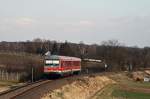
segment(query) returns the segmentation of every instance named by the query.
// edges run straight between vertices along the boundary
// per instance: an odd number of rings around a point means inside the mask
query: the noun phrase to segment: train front
[[[44,73],[49,75],[49,74],[53,75],[51,74],[56,75],[61,75],[60,61],[58,56],[56,55],[52,55],[54,56],[51,56],[45,59],[44,64]]]

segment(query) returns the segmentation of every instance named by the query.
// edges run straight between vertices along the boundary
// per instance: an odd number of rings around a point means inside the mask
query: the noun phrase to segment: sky
[[[35,38],[39,38],[60,41],[66,41],[73,42],[77,43],[81,41],[88,44],[99,44],[103,41],[114,39],[119,40],[119,42],[123,43],[128,46],[140,46],[138,47],[150,46],[150,0],[0,0],[0,41],[22,41],[31,40]]]

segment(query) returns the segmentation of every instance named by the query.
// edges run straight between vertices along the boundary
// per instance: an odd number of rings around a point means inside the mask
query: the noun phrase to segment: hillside
[[[120,99],[141,99],[149,99],[150,95],[150,83],[146,82],[139,81],[135,81],[133,77],[131,77],[132,73],[124,72],[120,72],[122,73],[111,73],[97,74],[84,77],[82,77],[79,79],[70,84],[66,85],[59,89],[53,91],[49,93],[42,97],[42,99],[81,99]]]

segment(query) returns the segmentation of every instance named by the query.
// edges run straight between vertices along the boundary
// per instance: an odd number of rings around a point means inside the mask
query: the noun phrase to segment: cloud
[[[35,20],[29,17],[18,17],[20,18],[16,18],[15,21],[17,25],[32,25],[33,24]]]
[[[93,30],[95,26],[95,23],[93,21],[85,20],[79,20],[75,21],[71,21],[66,25],[62,26],[64,25],[61,26],[64,27],[64,32],[75,33],[87,33]]]
[[[135,34],[139,33],[141,34],[145,32],[150,31],[150,16],[121,16],[119,17],[113,17],[101,18],[96,21],[97,25],[96,23],[96,31],[108,33],[114,34],[113,33],[123,34],[126,35],[126,33],[130,33]]]
[[[92,27],[95,25],[94,22],[87,20],[83,20],[79,21],[79,23],[81,26]]]
[[[64,18],[44,17],[13,17],[1,18],[0,16],[0,29],[1,37],[5,35],[9,35],[11,33],[15,34],[14,38],[18,36],[20,38],[18,35],[22,35],[24,34],[26,38],[32,37],[32,38],[37,35],[45,37],[57,38],[62,39],[76,39],[78,38],[83,39],[88,42],[91,41],[95,42],[99,42],[100,40],[115,39],[120,39],[125,41],[126,42],[130,42],[130,44],[136,44],[136,42],[148,42],[149,40],[148,36],[150,32],[150,16],[128,16],[114,17],[111,16],[107,17],[100,17],[97,19],[91,19],[71,18]],[[86,37],[87,38],[82,38],[82,37]]]
[[[27,26],[30,25],[28,26],[35,24],[36,20],[32,18],[28,17],[3,17],[5,18],[0,18],[0,25],[4,25],[15,26]]]

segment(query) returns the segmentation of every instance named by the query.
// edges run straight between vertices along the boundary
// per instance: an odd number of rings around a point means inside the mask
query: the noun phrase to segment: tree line
[[[37,38],[31,41],[19,42],[6,42],[4,41],[0,42],[0,52],[9,52],[22,53],[22,52],[26,53],[35,54],[41,56],[43,56],[47,51],[51,51],[52,54],[57,55],[61,55],[78,57],[83,59],[86,58],[99,59],[103,61],[104,63],[108,65],[108,70],[111,71],[126,70],[130,70],[132,66],[133,71],[134,70],[141,68],[149,68],[150,66],[150,47],[139,48],[137,47],[128,47],[123,44],[122,44],[117,40],[113,40],[103,41],[100,45],[96,44],[89,45],[82,42],[78,43],[73,43],[65,41],[66,42],[59,42],[47,40],[39,39],[41,38]]]

